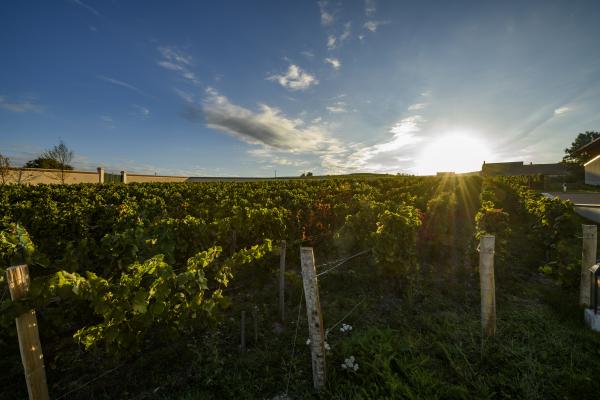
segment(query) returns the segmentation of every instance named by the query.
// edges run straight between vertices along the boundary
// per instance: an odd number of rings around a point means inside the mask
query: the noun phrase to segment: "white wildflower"
[[[311,341],[312,340],[308,339],[306,341],[306,345],[310,345]]]
[[[348,324],[342,324],[342,328],[341,326],[340,330],[342,333],[346,333],[352,331],[352,326]]]
[[[324,343],[324,347],[326,351],[330,351],[331,349],[330,345],[326,342]]]
[[[350,357],[345,359],[343,365],[342,363],[342,368],[344,369],[356,371],[359,369],[358,363],[356,363],[354,356],[350,356]]]

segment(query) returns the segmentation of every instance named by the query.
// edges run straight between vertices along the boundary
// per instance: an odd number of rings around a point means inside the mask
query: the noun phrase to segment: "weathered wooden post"
[[[241,342],[240,346],[241,352],[245,352],[246,351],[246,347],[245,328],[246,323],[245,319],[246,319],[245,311],[242,311],[241,314],[241,339],[240,337]]]
[[[285,316],[285,270],[286,246],[286,241],[282,239],[280,246],[280,262],[279,285],[279,302],[280,318],[283,323]]]
[[[127,172],[125,171],[121,171],[121,183],[126,184],[127,184]]]
[[[479,269],[481,297],[481,319],[483,335],[488,337],[495,336],[496,330],[496,315],[495,292],[494,263],[494,258],[495,236],[491,235],[485,235],[480,238],[479,252],[480,250]]]
[[[582,225],[582,258],[580,284],[580,305],[586,307],[590,305],[590,285],[591,285],[589,268],[596,264],[597,250],[597,225]]]
[[[99,181],[100,184],[103,184],[104,182],[105,176],[105,172],[104,168],[100,167],[98,167],[97,170]]]
[[[36,314],[35,310],[31,310],[16,318],[16,326],[22,362],[24,369],[27,387],[30,400],[47,400],[49,397],[42,351],[39,335]],[[11,267],[6,270],[7,280],[12,301],[18,300],[26,296],[29,290],[30,282],[28,269],[27,265],[18,265],[20,266]]]
[[[313,376],[313,384],[316,391],[320,391],[324,386],[326,381],[325,360],[324,333],[320,304],[317,277],[313,251],[313,247],[301,247],[300,250],[302,275],[305,298],[306,302],[310,344]]]

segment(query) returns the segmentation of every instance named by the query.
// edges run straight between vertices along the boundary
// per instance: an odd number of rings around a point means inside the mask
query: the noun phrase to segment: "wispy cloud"
[[[350,37],[351,33],[351,22],[344,23],[344,29],[342,33],[338,36],[332,34],[328,35],[327,42],[327,47],[330,51],[342,45],[344,41],[345,41]]]
[[[132,105],[132,106],[136,111],[137,114],[143,119],[147,119],[150,115],[150,111],[148,108],[135,104]]]
[[[377,21],[371,20],[366,22],[363,26],[366,29],[371,32],[376,32],[379,27],[390,23],[389,21]]]
[[[413,162],[411,149],[423,139],[416,134],[421,130],[421,126],[425,121],[423,117],[416,115],[401,119],[388,130],[393,135],[389,140],[371,145],[366,145],[354,143],[344,144],[344,151],[326,154],[322,158],[322,165],[327,171],[338,173],[345,173],[359,171],[376,172],[397,172],[408,167]]]
[[[185,91],[175,88],[174,87],[174,92],[183,100],[188,103],[193,103],[194,101],[194,96],[191,94]]]
[[[308,50],[304,50],[299,53],[306,57],[310,58],[314,58],[315,55],[314,52]]]
[[[110,129],[114,129],[115,127],[115,122],[113,118],[111,116],[107,115],[104,115],[100,116],[100,118],[103,123],[106,127]]]
[[[339,70],[341,67],[341,63],[339,59],[333,58],[325,58],[325,61],[326,63],[331,65],[335,70]]]
[[[195,73],[191,71],[192,63],[192,57],[188,54],[177,48],[172,46],[159,46],[158,50],[162,57],[163,58],[156,63],[161,67],[168,70],[176,72],[183,78],[196,85],[200,84],[200,80],[196,77]]]
[[[336,48],[337,42],[337,38],[333,35],[329,35],[327,39],[327,48],[330,50],[332,50]]]
[[[97,78],[104,81],[112,84],[118,86],[134,91],[140,94],[146,96],[150,96],[137,87],[126,82],[109,77],[101,75],[100,74]]]
[[[334,17],[332,13],[328,10],[329,4],[329,2],[325,0],[322,0],[318,2],[318,4],[320,13],[321,23],[324,26],[328,26],[332,24],[334,20]]]
[[[248,143],[256,145],[264,145],[274,148],[294,152],[304,152],[324,150],[334,143],[320,126],[306,124],[301,118],[288,118],[279,109],[260,103],[258,111],[253,111],[231,103],[227,98],[210,87],[202,106],[202,111],[208,127],[230,134]]]
[[[561,115],[571,111],[571,108],[566,106],[562,107],[561,107],[554,110],[554,114],[557,115]]]
[[[376,11],[376,4],[375,0],[365,0],[365,15],[368,17],[372,16]]]
[[[417,103],[410,105],[408,108],[409,111],[415,111],[424,109],[429,104],[425,103]]]
[[[278,83],[282,86],[290,90],[296,91],[297,90],[305,90],[314,85],[317,85],[319,82],[316,77],[305,71],[295,64],[290,64],[286,73],[284,74],[275,74],[267,77],[267,79]]]
[[[248,150],[248,154],[258,159],[259,162],[266,164],[271,167],[274,165],[281,166],[285,166],[300,167],[309,165],[308,161],[300,158],[296,155],[289,156],[289,153],[282,153],[282,152],[267,146],[263,146],[261,147],[255,148]]]
[[[346,106],[347,106],[345,102],[341,101],[338,101],[331,105],[326,107],[326,108],[329,112],[334,114],[339,113],[346,113],[347,111]]]
[[[68,0],[69,2],[78,6],[85,9],[90,12],[97,16],[102,16],[96,9],[83,2],[80,0]]]
[[[38,112],[42,111],[43,107],[38,104],[34,98],[25,98],[18,100],[8,100],[6,96],[0,96],[0,109],[8,110],[9,111],[18,113],[33,112]]]

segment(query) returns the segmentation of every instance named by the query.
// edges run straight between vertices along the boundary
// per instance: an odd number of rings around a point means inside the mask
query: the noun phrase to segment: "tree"
[[[61,140],[58,145],[56,145],[51,149],[44,151],[37,159],[29,161],[25,164],[25,168],[37,168],[54,169],[58,170],[58,177],[64,185],[65,179],[65,172],[69,170],[73,170],[73,168],[70,164],[74,154],[72,150],[67,147],[65,143]]]
[[[7,183],[9,172],[10,174],[10,162],[9,158],[1,154],[0,155],[0,180],[2,184],[3,184]]]
[[[29,161],[23,166],[26,168],[31,168],[52,169],[57,169],[57,170],[61,169],[60,163],[52,159],[48,158],[39,157],[35,159]],[[65,166],[66,170],[74,169],[69,165]]]
[[[573,166],[581,166],[590,159],[591,155],[586,152],[577,152],[580,148],[596,139],[600,137],[600,132],[592,131],[586,131],[586,132],[578,134],[576,138],[572,143],[570,147],[565,149],[565,155],[563,158],[563,163],[569,164]]]

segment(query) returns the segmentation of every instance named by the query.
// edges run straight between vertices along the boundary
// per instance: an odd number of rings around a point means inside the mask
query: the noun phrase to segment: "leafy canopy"
[[[586,131],[586,132],[578,134],[576,138],[572,143],[570,147],[565,149],[565,155],[563,158],[563,162],[571,164],[582,165],[586,162],[591,158],[591,154],[586,152],[576,153],[580,148],[596,139],[600,137],[600,132],[592,131]]]

